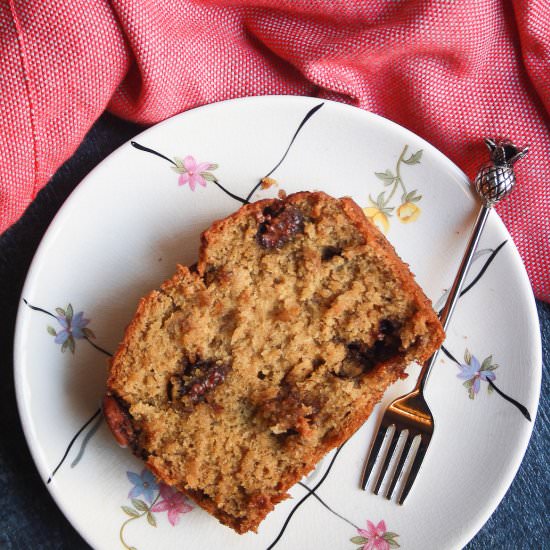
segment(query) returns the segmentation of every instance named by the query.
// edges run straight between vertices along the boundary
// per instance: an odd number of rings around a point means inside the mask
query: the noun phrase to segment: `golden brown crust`
[[[288,497],[287,490],[314,468],[317,463],[327,452],[345,442],[364,422],[389,385],[404,376],[404,370],[412,357],[420,362],[428,359],[444,340],[443,330],[429,302],[416,282],[407,265],[402,262],[391,245],[350,198],[339,199],[340,207],[351,224],[355,227],[356,235],[352,236],[359,252],[368,246],[373,257],[377,258],[394,279],[401,292],[407,297],[410,312],[406,338],[409,342],[409,349],[398,356],[379,360],[368,370],[369,390],[355,397],[354,405],[337,428],[329,430],[318,443],[308,448],[307,455],[300,455],[300,466],[284,469],[278,480],[276,492],[251,494],[241,516],[229,513],[210,496],[198,487],[192,488],[189,481],[179,482],[176,473],[167,470],[162,461],[155,453],[147,458],[147,465],[159,479],[176,487],[191,498],[200,506],[239,533],[257,529],[259,524],[276,503]],[[128,444],[129,431],[121,402],[133,399],[133,392],[127,390],[133,375],[128,369],[128,362],[135,348],[143,347],[145,327],[149,327],[151,319],[174,316],[186,301],[210,304],[213,298],[209,290],[209,278],[214,272],[223,289],[234,283],[231,272],[226,273],[212,255],[233,228],[253,219],[258,223],[265,219],[265,209],[274,204],[277,199],[266,199],[243,207],[231,216],[215,222],[202,234],[199,260],[195,269],[178,266],[178,272],[158,290],[143,298],[118,350],[111,362],[110,374],[107,383],[106,418],[118,442]],[[133,403],[131,408],[141,440],[133,442],[134,452],[139,455],[142,447],[147,447],[145,456],[154,448],[155,433],[148,433],[147,414],[149,404],[140,402],[139,407]],[[312,216],[327,203],[335,203],[334,199],[323,193],[300,192],[286,197],[283,204],[302,208],[307,204]],[[297,409],[312,414],[316,411],[316,404],[302,403]],[[193,319],[178,321],[186,327],[182,335],[185,348],[185,330],[193,331]],[[208,402],[210,416],[218,414],[219,404]],[[189,399],[182,401],[184,408],[177,414],[187,414],[185,407],[189,407]],[[212,363],[204,367],[207,373],[216,373]],[[205,384],[206,374],[195,383]],[[238,300],[247,300],[245,290]],[[159,325],[159,329],[164,330],[164,319]],[[181,304],[174,301],[181,295]],[[306,429],[302,436],[308,438]],[[415,330],[422,335],[416,337]]]

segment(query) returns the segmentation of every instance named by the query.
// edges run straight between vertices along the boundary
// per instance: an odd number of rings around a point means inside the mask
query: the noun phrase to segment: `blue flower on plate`
[[[63,329],[57,331],[51,326],[47,327],[48,332],[55,337],[55,343],[61,345],[61,351],[65,352],[68,348],[73,354],[75,350],[75,339],[94,338],[94,333],[86,326],[90,323],[90,319],[84,318],[84,312],[80,311],[75,314],[72,306],[70,303],[65,309],[57,307],[55,317]]]
[[[481,381],[495,381],[496,377],[494,371],[499,366],[493,363],[492,356],[486,357],[482,363],[466,349],[464,356],[464,363],[457,365],[461,372],[456,376],[460,379],[465,380],[463,384],[468,391],[470,399],[474,399],[476,394],[480,391]],[[493,388],[489,383],[487,391],[491,392]]]
[[[150,471],[144,468],[140,474],[130,471],[126,471],[128,479],[133,486],[128,495],[128,498],[134,499],[142,495],[149,504],[153,502],[155,495],[159,488],[154,476]]]

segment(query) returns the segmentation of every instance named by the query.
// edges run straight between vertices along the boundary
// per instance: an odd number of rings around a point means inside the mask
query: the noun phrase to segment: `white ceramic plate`
[[[15,343],[15,370],[18,402],[26,436],[40,473],[62,511],[93,548],[137,547],[141,550],[172,548],[345,548],[460,548],[477,532],[499,503],[516,473],[531,434],[532,425],[514,405],[490,388],[490,382],[525,406],[534,415],[538,403],[541,369],[538,321],[529,282],[513,242],[496,213],[491,213],[469,280],[478,279],[458,305],[444,346],[462,364],[470,353],[470,364],[462,367],[442,354],[428,384],[427,398],[437,425],[424,465],[404,507],[359,489],[360,472],[381,411],[380,407],[335,457],[333,451],[304,482],[317,492],[312,496],[299,484],[291,490],[292,498],[278,505],[255,533],[239,536],[142,473],[142,463],[115,444],[98,411],[106,376],[106,352],[114,351],[140,297],[174,272],[176,263],[191,264],[196,260],[200,231],[241,206],[229,193],[245,198],[263,176],[271,172],[278,185],[254,192],[252,200],[275,195],[280,190],[320,189],[336,196],[351,195],[379,223],[436,307],[453,278],[477,209],[464,174],[435,148],[408,131],[378,116],[341,104],[300,97],[258,97],[215,104],[179,115],[142,133],[134,141],[167,157],[163,158],[127,144],[108,157],[77,188],[55,218],[41,244],[29,271],[19,310]],[[412,387],[414,376],[389,389],[383,404]],[[183,176],[172,169],[177,156],[190,170]],[[215,177],[228,193],[211,181]]]

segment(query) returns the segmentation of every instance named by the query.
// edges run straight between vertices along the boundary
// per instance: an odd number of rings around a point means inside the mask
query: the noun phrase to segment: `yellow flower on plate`
[[[366,217],[370,219],[374,223],[385,233],[387,233],[389,229],[389,220],[387,214],[380,209],[376,206],[370,206],[362,209]]]
[[[415,221],[419,216],[422,210],[413,202],[408,201],[400,205],[397,210],[397,216],[402,223],[409,223]]]

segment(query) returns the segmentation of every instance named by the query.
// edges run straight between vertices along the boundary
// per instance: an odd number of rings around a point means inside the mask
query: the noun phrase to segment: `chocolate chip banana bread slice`
[[[350,198],[334,199],[323,193],[301,192],[282,199],[270,199],[243,206],[236,214],[215,223],[203,234],[198,264],[190,268],[180,266],[174,277],[142,300],[111,365],[103,411],[118,442],[130,447],[162,481],[179,489],[224,523],[240,533],[255,530],[274,505],[287,497],[287,490],[311,470],[328,451],[345,441],[362,425],[389,385],[403,376],[408,362],[426,360],[443,341],[444,332],[429,302],[391,246]]]

